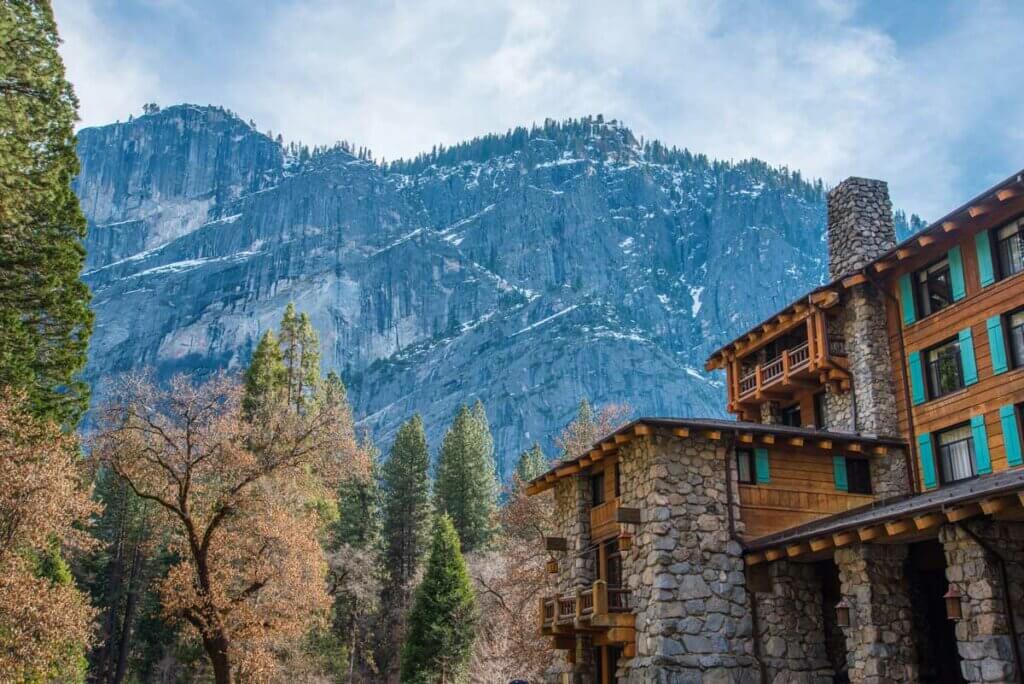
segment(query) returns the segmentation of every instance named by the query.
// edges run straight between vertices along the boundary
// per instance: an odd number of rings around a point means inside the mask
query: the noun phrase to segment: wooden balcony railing
[[[744,399],[772,386],[799,375],[805,378],[812,377],[809,343],[804,342],[763,363],[759,364],[740,377],[738,384],[738,398]],[[845,356],[845,344],[841,338],[833,337],[829,339],[829,356]]]
[[[806,366],[809,361],[809,346],[806,342],[792,349],[788,350],[789,360],[789,365],[790,369],[800,369]]]
[[[630,590],[619,587],[608,587],[604,580],[598,580],[587,588],[556,596],[548,596],[541,599],[540,619],[542,632],[547,633],[555,631],[561,633],[581,626],[587,629],[599,629],[610,626],[600,620],[611,614],[624,614],[632,611]]]
[[[616,518],[616,514],[619,507],[619,498],[613,498],[603,503],[593,507],[590,512],[591,538],[599,538],[615,531],[617,527]]]

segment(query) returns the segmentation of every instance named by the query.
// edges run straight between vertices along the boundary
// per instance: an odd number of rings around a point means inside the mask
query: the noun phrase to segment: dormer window
[[[917,304],[919,311],[919,317],[927,316],[949,306],[953,301],[951,273],[948,257],[944,258],[916,272],[915,276],[917,297]]]

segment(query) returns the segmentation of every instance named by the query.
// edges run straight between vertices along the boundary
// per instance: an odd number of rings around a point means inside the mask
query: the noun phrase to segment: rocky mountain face
[[[261,332],[277,323],[288,301],[309,312],[321,336],[324,366],[342,371],[358,417],[386,450],[399,423],[415,412],[423,414],[434,448],[460,403],[481,398],[487,407],[503,473],[508,474],[519,451],[538,440],[551,455],[553,435],[570,419],[581,396],[595,403],[628,402],[637,415],[723,415],[723,380],[701,370],[708,352],[821,281],[825,275],[824,187],[757,161],[726,163],[636,139],[627,128],[599,117],[493,135],[385,167],[343,146],[311,152],[281,145],[223,109],[180,105],[126,122],[79,132],[81,170],[75,186],[89,221],[87,281],[93,291],[96,322],[87,374],[101,399],[105,380],[125,370],[150,367],[159,375],[243,368]]]

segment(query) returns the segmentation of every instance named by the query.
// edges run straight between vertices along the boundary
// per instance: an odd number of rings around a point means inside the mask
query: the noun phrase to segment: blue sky
[[[321,144],[344,138],[389,159],[524,123],[595,113],[622,120],[638,134],[723,159],[757,157],[835,183],[852,174],[889,180],[895,204],[933,220],[1024,165],[1024,3],[808,0],[789,2],[579,2],[488,0],[386,2],[323,0],[54,0],[65,60],[81,101],[82,125],[103,124],[140,112],[143,102],[219,104],[288,139]]]

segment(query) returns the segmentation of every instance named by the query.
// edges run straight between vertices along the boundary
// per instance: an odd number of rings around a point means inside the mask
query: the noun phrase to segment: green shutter
[[[845,456],[835,455],[833,459],[834,482],[837,490],[848,491],[848,485],[846,461]]]
[[[988,445],[987,435],[984,417],[983,415],[971,417],[971,426],[974,445],[975,467],[977,474],[988,474],[992,472],[991,460]]]
[[[980,284],[983,287],[993,284],[995,281],[995,273],[991,250],[990,235],[987,230],[976,233],[975,240],[975,244],[979,270]]]
[[[948,261],[951,275],[953,300],[962,300],[966,295],[966,291],[962,255],[960,247],[956,246],[949,251],[948,256]]]
[[[1008,362],[1005,345],[1005,338],[1003,332],[1001,316],[995,316],[988,319],[986,323],[992,363],[994,375],[1008,371]]]
[[[899,279],[900,296],[903,320],[904,325],[908,325],[914,323],[916,319],[916,314],[911,277],[911,274],[903,274]]]
[[[755,465],[756,479],[757,483],[761,484],[770,482],[770,473],[768,451],[766,448],[755,448]]]
[[[974,384],[978,382],[978,376],[973,344],[972,332],[969,327],[960,331],[958,336],[959,340],[964,383],[966,385]]]
[[[935,468],[935,462],[932,449],[932,439],[930,433],[925,433],[918,436],[919,455],[921,464],[921,475],[923,480],[923,484],[926,489],[931,489],[935,487],[937,483]]]
[[[1016,407],[1012,405],[1007,405],[1000,408],[1000,417],[1004,442],[1004,448],[1009,466],[1016,466],[1024,463],[1019,422],[1017,416]]]
[[[925,387],[924,383],[920,352],[915,351],[908,354],[908,361],[912,398],[912,404],[917,405],[922,404],[926,400]]]

